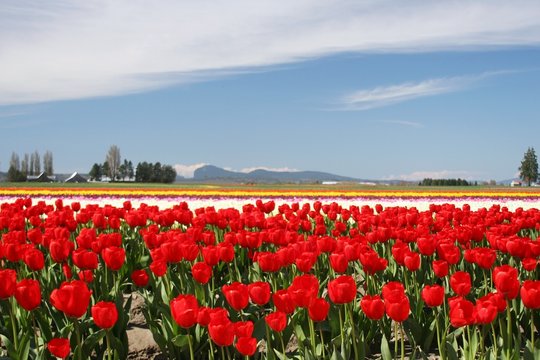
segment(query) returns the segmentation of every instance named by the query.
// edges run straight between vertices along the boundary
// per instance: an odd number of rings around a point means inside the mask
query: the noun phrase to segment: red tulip
[[[66,240],[57,239],[51,241],[49,245],[49,253],[52,259],[57,263],[62,263],[66,261],[73,250],[74,246],[73,242]]]
[[[343,304],[352,302],[355,299],[357,291],[356,284],[353,277],[348,275],[343,275],[333,280],[328,283],[328,292],[329,296],[333,303],[338,304]]]
[[[287,325],[287,316],[285,313],[278,311],[266,315],[265,320],[268,326],[273,330],[277,332],[280,332],[284,330]]]
[[[426,285],[423,289],[421,295],[424,302],[430,307],[435,307],[440,306],[444,302],[444,298],[445,292],[444,287],[437,285],[429,286],[431,285]]]
[[[432,237],[419,237],[416,243],[418,247],[419,252],[423,255],[426,256],[430,256],[434,254],[436,246],[436,243]]]
[[[321,298],[317,298],[312,301],[308,309],[308,314],[312,321],[317,322],[324,321],[327,317],[329,311],[330,305],[325,299]]]
[[[540,309],[540,280],[525,280],[521,287],[520,293],[522,301],[525,306],[530,309]]]
[[[498,292],[504,295],[505,299],[513,299],[517,297],[519,291],[520,285],[518,278],[518,273],[516,269],[508,265],[501,265],[503,266],[496,267],[493,271],[493,281]]]
[[[404,263],[407,269],[412,272],[419,270],[421,262],[420,260],[420,256],[418,253],[411,251],[407,251],[404,257]]]
[[[482,300],[478,299],[475,305],[474,312],[474,322],[478,324],[482,324],[484,325],[492,323],[495,319],[498,313],[497,308],[491,301],[487,300]]]
[[[455,273],[450,277],[450,285],[453,291],[459,296],[466,296],[470,291],[472,286],[470,274],[463,271],[459,271]]]
[[[80,280],[82,280],[86,282],[86,283],[90,283],[92,282],[94,278],[93,271],[91,270],[81,270],[78,274]]]
[[[380,271],[382,271],[387,268],[388,262],[386,259],[379,257],[375,251],[371,250],[366,252],[360,252],[359,259],[364,269],[367,274],[372,275]]]
[[[222,291],[226,299],[229,304],[234,310],[239,311],[243,309],[248,305],[249,301],[249,296],[248,289],[247,285],[243,284],[239,282],[235,282],[230,285],[222,285]]]
[[[449,314],[450,321],[452,325],[457,328],[460,327],[470,325],[474,322],[474,304],[471,302],[461,297],[457,297],[449,300],[449,305],[450,309]]]
[[[408,318],[410,310],[410,304],[408,298],[404,295],[396,298],[395,293],[389,298],[385,297],[384,302],[386,314],[393,320],[397,322],[403,322]]]
[[[11,269],[0,269],[0,299],[6,299],[14,295],[16,287],[17,282],[16,277],[17,279],[17,274],[15,270]]]
[[[304,273],[309,273],[314,265],[317,261],[318,256],[316,253],[312,252],[304,252],[297,256],[295,262],[295,263],[298,269],[299,270]]]
[[[219,253],[219,257],[221,261],[228,263],[232,262],[234,260],[235,254],[234,246],[230,243],[222,242],[217,245],[217,246]]]
[[[187,329],[191,327],[197,323],[199,306],[197,300],[194,295],[189,294],[187,295],[183,295],[179,295],[170,302],[171,313],[173,318],[179,326]]]
[[[72,270],[68,263],[63,263],[62,266],[62,270],[67,281],[72,279]]]
[[[461,252],[459,248],[453,243],[447,242],[449,243],[439,243],[437,248],[437,252],[440,258],[447,261],[449,265],[450,264],[453,265],[458,263],[460,259],[461,255]]]
[[[271,294],[270,284],[262,281],[258,281],[248,285],[248,290],[249,296],[252,302],[260,306],[267,304],[270,300]]]
[[[50,353],[54,356],[58,358],[65,358],[69,355],[71,350],[70,348],[70,344],[69,339],[65,338],[54,338],[48,342],[47,347]]]
[[[233,344],[235,335],[235,330],[234,325],[229,319],[223,318],[220,318],[211,320],[208,326],[209,335],[212,340],[219,346],[229,346]]]
[[[391,300],[393,298],[399,298],[403,296],[405,296],[405,289],[402,283],[396,281],[392,281],[387,283],[382,287],[382,296],[385,301],[387,300]]]
[[[220,256],[219,249],[215,246],[206,246],[202,248],[202,250],[203,260],[210,266],[212,267],[218,264],[220,260]]]
[[[74,280],[70,282],[63,282],[59,289],[54,289],[51,294],[50,297],[51,304],[57,309],[61,311],[70,317],[79,318],[85,314],[88,308],[92,292],[88,288],[85,282],[80,280]]]
[[[495,250],[490,248],[476,248],[475,251],[475,261],[478,265],[481,268],[487,270],[491,269],[496,260],[497,254]]]
[[[257,350],[257,340],[256,338],[248,337],[239,337],[236,342],[235,346],[239,353],[244,356],[250,356],[254,355]]]
[[[245,337],[251,337],[253,333],[254,327],[254,325],[252,321],[240,321],[234,323],[235,327],[235,334],[238,338]]]
[[[440,278],[446,277],[448,275],[449,269],[448,263],[444,260],[434,260],[432,263],[432,267],[435,275]]]
[[[149,276],[145,269],[141,269],[139,270],[134,270],[131,275],[131,279],[136,286],[141,287],[146,287],[149,281]]]
[[[167,263],[163,261],[154,261],[149,265],[150,269],[155,276],[160,277],[164,276],[166,273],[168,268],[167,267]]]
[[[86,270],[93,270],[97,269],[98,265],[98,258],[96,253],[80,248],[72,252],[72,258],[73,262],[79,269]]]
[[[331,253],[329,257],[330,265],[334,271],[338,273],[345,273],[348,267],[348,261],[346,257],[343,253]]]
[[[499,293],[489,293],[477,300],[480,301],[489,301],[496,307],[498,312],[500,313],[505,311],[507,306],[507,303],[503,295]]]
[[[94,323],[100,328],[105,329],[109,329],[114,326],[118,319],[118,312],[115,303],[111,302],[101,301],[91,307],[91,312]]]
[[[14,295],[19,305],[26,310],[29,311],[33,310],[40,306],[41,302],[41,293],[40,286],[38,281],[33,279],[24,279],[17,283]]]
[[[524,269],[531,272],[535,270],[537,266],[538,260],[535,258],[526,258],[522,260],[522,264]]]
[[[282,289],[275,292],[272,296],[272,300],[277,310],[283,312],[287,314],[291,314],[296,310],[296,306],[291,296],[287,290]]]
[[[125,250],[120,247],[110,246],[105,248],[101,251],[101,255],[107,267],[112,270],[116,271],[120,270],[123,265],[125,261],[126,256],[125,254]]]
[[[289,294],[297,307],[308,308],[310,304],[317,296],[319,288],[319,283],[317,278],[313,275],[309,274],[299,276],[295,277],[291,285],[288,289]]]
[[[35,248],[31,248],[24,253],[23,259],[26,265],[33,271],[38,271],[42,269],[43,269],[44,265],[45,262],[43,253],[39,250]]]
[[[379,295],[366,295],[362,297],[360,302],[360,306],[362,310],[367,317],[372,320],[380,320],[384,316],[385,310],[385,306],[383,301]]]
[[[207,264],[208,263],[202,262],[198,262],[193,265],[191,270],[193,278],[199,283],[205,285],[203,284],[207,284],[210,279],[212,275],[212,267]]]
[[[203,327],[207,327],[211,320],[210,314],[211,310],[211,308],[203,306],[199,307],[197,317],[197,324],[198,324]]]

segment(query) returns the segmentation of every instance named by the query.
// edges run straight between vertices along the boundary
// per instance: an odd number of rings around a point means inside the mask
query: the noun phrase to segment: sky
[[[88,172],[94,163],[102,163],[111,144],[120,147],[122,159],[173,164],[179,174],[189,178],[197,167],[210,164],[241,172],[261,168],[285,171],[314,170],[365,179],[384,179],[462,178],[470,180],[503,180],[515,177],[524,154],[530,146],[540,151],[540,2],[536,0],[451,1],[345,0],[270,0],[148,1],[2,0],[0,8],[0,171],[7,171],[12,153],[53,152],[55,173]]]

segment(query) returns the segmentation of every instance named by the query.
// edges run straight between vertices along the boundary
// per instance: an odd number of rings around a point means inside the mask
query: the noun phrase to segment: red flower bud
[[[58,358],[65,358],[69,355],[71,350],[70,348],[70,344],[69,339],[65,338],[54,338],[48,342],[47,347],[50,353],[54,356]]]
[[[91,307],[91,312],[94,323],[99,327],[105,329],[109,329],[114,326],[118,319],[118,312],[115,303],[111,302],[100,301]]]

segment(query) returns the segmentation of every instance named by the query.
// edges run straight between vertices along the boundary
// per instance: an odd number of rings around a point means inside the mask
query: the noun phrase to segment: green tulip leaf
[[[183,334],[179,334],[181,335],[178,335],[171,340],[174,345],[180,348],[184,348],[184,347],[188,346],[191,336],[192,335]]]

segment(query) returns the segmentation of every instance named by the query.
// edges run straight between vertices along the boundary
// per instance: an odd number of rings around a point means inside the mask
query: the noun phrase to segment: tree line
[[[44,154],[42,160],[38,151],[37,150],[30,154],[25,153],[21,160],[17,153],[13,152],[11,157],[7,175],[7,180],[11,182],[22,182],[27,180],[28,176],[37,176],[44,172],[46,176],[51,176],[54,174],[53,163],[53,156],[52,152],[47,150]],[[43,172],[41,165],[43,162]]]
[[[94,163],[89,173],[90,180],[95,181],[102,181],[105,177],[112,181],[131,181],[147,183],[171,183],[175,181],[177,174],[174,168],[169,165],[163,165],[159,162],[155,163],[139,162],[135,168],[132,162],[124,159],[122,163],[119,146],[112,145],[107,152],[104,163]]]
[[[438,179],[424,178],[419,184],[419,186],[469,186],[473,185],[469,182],[463,179],[457,178],[459,179]]]

